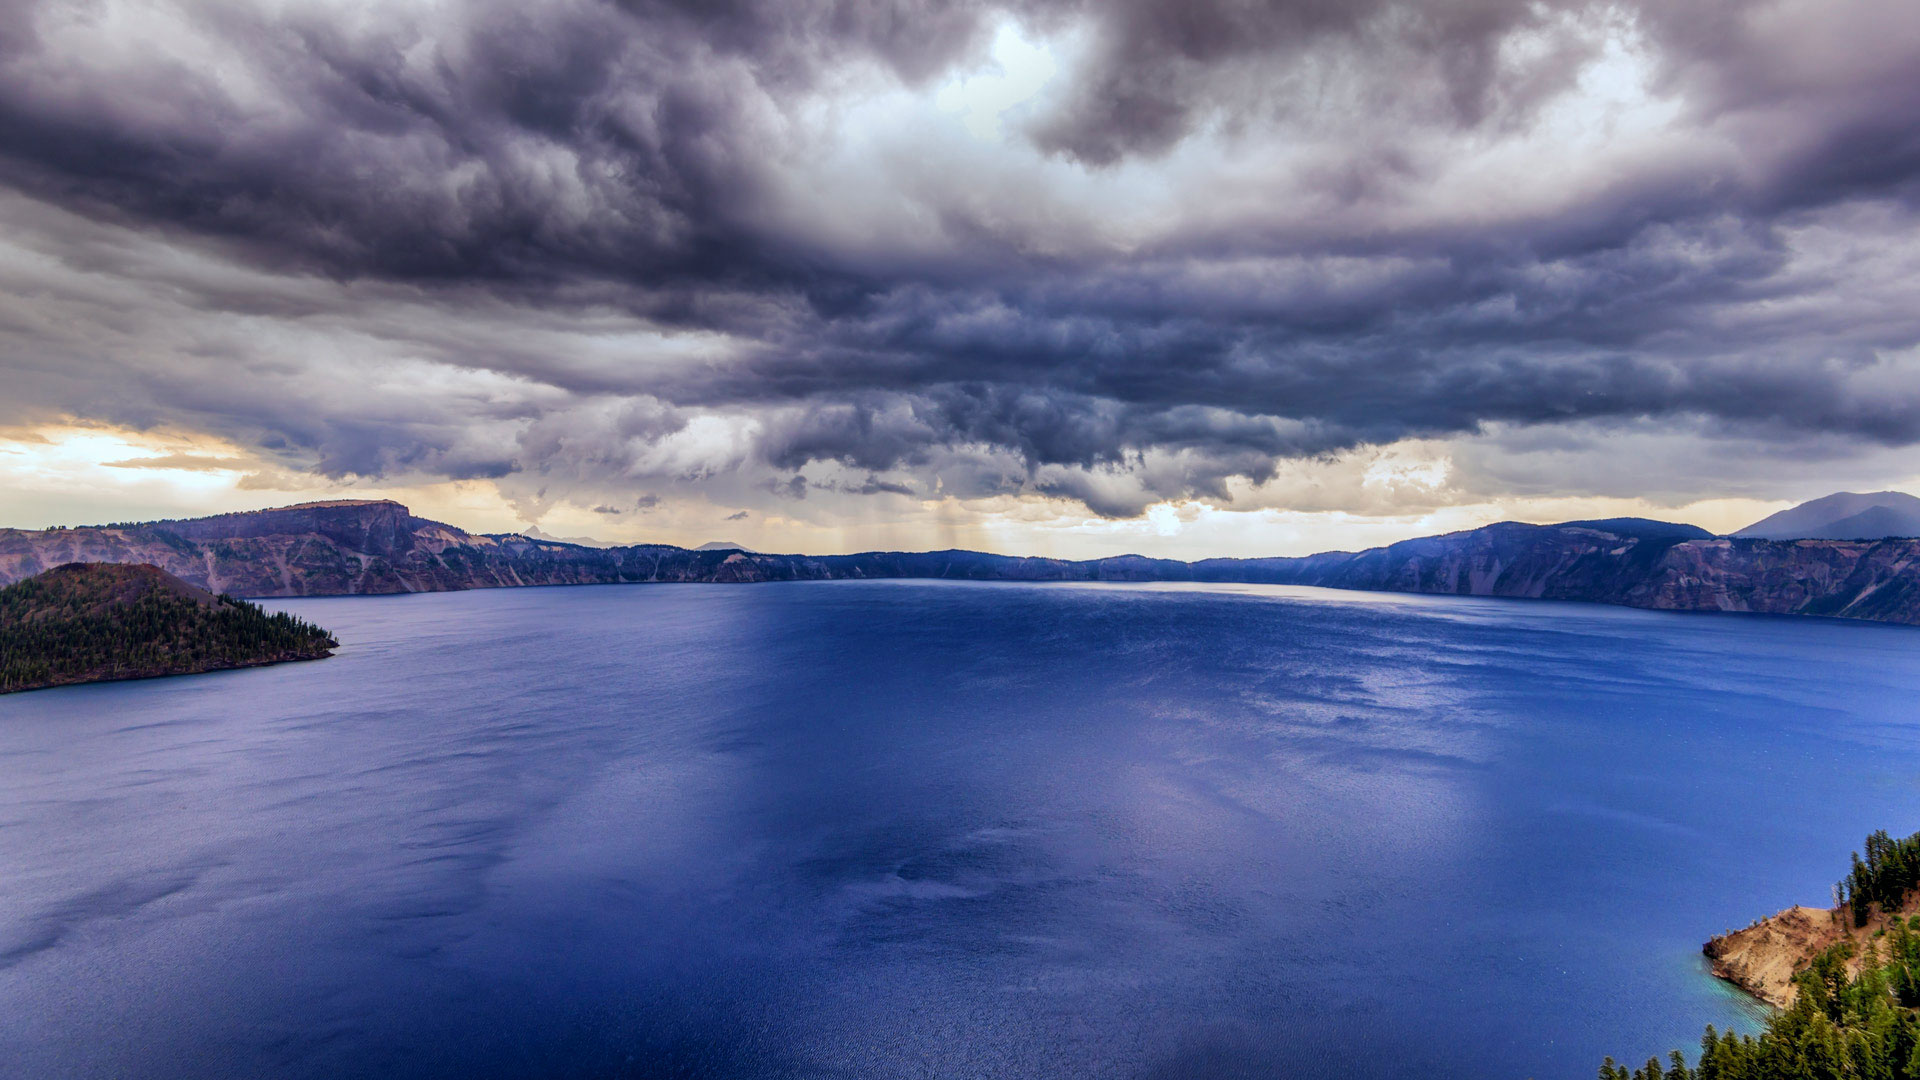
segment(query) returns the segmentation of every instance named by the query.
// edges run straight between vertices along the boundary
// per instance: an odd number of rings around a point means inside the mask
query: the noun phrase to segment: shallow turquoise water
[[[1589,1077],[1602,1054],[1634,1059],[1695,1042],[1702,1024],[1752,1026],[1752,1008],[1704,973],[1700,941],[1793,902],[1820,903],[1866,830],[1920,830],[1920,630],[1808,620],[1662,614],[1569,605],[1347,594],[1274,587],[880,583],[546,589],[285,602],[346,643],[323,663],[0,697],[0,1057],[34,1077],[1214,1077]]]

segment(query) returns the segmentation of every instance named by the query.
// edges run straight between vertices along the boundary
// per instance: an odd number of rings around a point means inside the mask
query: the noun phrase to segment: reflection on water
[[[347,643],[325,662],[173,680],[66,689],[0,699],[0,1051],[24,1076],[1353,1077],[1588,1077],[1602,1054],[1636,1058],[1694,1042],[1702,1024],[1752,1026],[1751,1007],[1704,974],[1699,941],[1791,902],[1818,902],[1865,830],[1920,828],[1919,631],[1808,620],[1676,616],[1564,605],[1364,596],[1280,588],[839,583],[525,590],[287,603]]]

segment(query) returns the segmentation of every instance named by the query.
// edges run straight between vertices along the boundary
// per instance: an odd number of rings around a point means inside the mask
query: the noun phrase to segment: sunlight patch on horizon
[[[1331,550],[1355,550],[1507,520],[1541,523],[1626,516],[1681,521],[1725,534],[1792,504],[1783,500],[1720,497],[1671,506],[1640,498],[1569,496],[1488,496],[1450,487],[1454,467],[1442,444],[1407,443],[1358,451],[1339,461],[1301,463],[1293,475],[1237,490],[1232,501],[1200,499],[1155,502],[1133,518],[1100,518],[1067,499],[1030,494],[903,501],[896,511],[855,516],[798,502],[789,510],[757,510],[741,521],[726,520],[735,507],[702,494],[663,487],[656,500],[611,515],[604,506],[555,501],[531,513],[508,498],[493,480],[336,482],[271,461],[214,435],[69,422],[0,430],[0,527],[34,528],[207,515],[331,498],[393,498],[420,515],[474,532],[520,532],[536,527],[548,535],[626,543],[653,542],[692,546],[724,536],[761,551],[820,554],[957,547],[1080,560],[1132,553],[1168,558],[1295,556]]]
[[[8,486],[27,489],[64,488],[80,482],[112,488],[162,483],[190,494],[234,485],[236,478],[260,467],[245,459],[245,451],[232,443],[201,436],[160,432],[140,432],[97,425],[64,424],[0,431],[0,475],[5,475]]]

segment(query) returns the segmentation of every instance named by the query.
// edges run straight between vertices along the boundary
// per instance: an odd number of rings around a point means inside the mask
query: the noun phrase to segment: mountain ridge
[[[1798,539],[1872,539],[1920,537],[1920,499],[1897,490],[1869,493],[1840,492],[1805,502],[1767,517],[1731,534],[1736,537],[1783,540]]]
[[[959,550],[809,556],[643,544],[595,548],[515,534],[477,534],[414,515],[401,503],[382,500],[319,503],[202,518],[32,531],[0,528],[0,585],[66,562],[147,562],[211,591],[258,597],[405,593],[535,585],[917,578],[1029,581],[1197,581],[1289,584],[1378,591],[1585,601],[1664,610],[1756,612],[1821,615],[1920,625],[1920,540],[1778,540],[1714,536],[1697,527],[1647,519],[1610,519],[1543,525],[1510,521],[1368,549],[1294,557],[1201,559],[1192,563],[1130,554],[1086,561],[1014,556]]]

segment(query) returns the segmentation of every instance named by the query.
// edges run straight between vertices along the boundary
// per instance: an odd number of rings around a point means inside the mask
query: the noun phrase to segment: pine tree
[[[1605,1080],[1920,1080],[1920,931],[1920,917],[1890,919],[1884,939],[1867,941],[1858,951],[1859,972],[1849,975],[1849,961],[1856,956],[1856,946],[1844,941],[1819,954],[1796,978],[1797,996],[1793,1005],[1773,1015],[1757,1037],[1706,1029],[1695,1068],[1689,1069],[1677,1051],[1664,1067],[1657,1059],[1632,1072],[1608,1058],[1599,1071]],[[1920,834],[1897,840],[1879,830],[1868,838],[1863,855],[1854,853],[1850,874],[1836,885],[1836,898],[1853,906],[1856,920],[1864,925],[1874,906],[1897,913],[1920,880]]]
[[[284,613],[268,614],[250,603],[197,590],[153,567],[71,563],[0,590],[0,693],[70,683],[209,670],[328,655],[338,643],[321,629]]]

